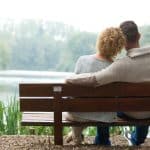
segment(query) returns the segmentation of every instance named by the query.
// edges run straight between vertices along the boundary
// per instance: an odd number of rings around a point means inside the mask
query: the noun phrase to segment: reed
[[[16,134],[20,133],[19,132],[20,126],[20,118],[19,105],[17,99],[16,101],[16,97],[12,97],[5,108],[4,112],[5,122],[6,120],[5,130],[5,134],[13,135]]]
[[[4,106],[1,100],[0,103],[0,135],[2,135],[4,130],[5,130],[4,117]]]

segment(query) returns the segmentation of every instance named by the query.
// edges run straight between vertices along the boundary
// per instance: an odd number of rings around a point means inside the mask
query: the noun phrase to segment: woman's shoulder
[[[94,55],[92,54],[90,55],[84,55],[79,57],[78,60],[79,61],[89,61],[94,59]]]
[[[78,58],[80,59],[89,59],[94,57],[94,54],[90,54],[92,55],[83,55]]]

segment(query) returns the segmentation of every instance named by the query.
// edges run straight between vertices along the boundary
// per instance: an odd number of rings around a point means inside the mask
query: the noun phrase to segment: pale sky
[[[6,19],[6,18],[19,20],[24,19],[39,19],[64,22],[66,24],[72,25],[82,30],[92,31],[96,31],[96,32],[101,30],[104,28],[112,26],[118,26],[122,21],[129,20],[133,20],[140,26],[145,24],[150,25],[150,4],[149,0],[0,0],[0,18]]]

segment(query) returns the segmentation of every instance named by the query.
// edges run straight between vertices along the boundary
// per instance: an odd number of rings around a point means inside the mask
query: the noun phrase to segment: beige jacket
[[[136,48],[129,50],[126,57],[118,60],[113,63],[105,69],[104,69],[101,71],[94,73],[87,73],[83,74],[75,75],[67,79],[66,82],[71,84],[75,84],[87,86],[98,86],[113,82],[135,82],[133,83],[142,82],[150,82],[150,47],[145,47],[143,48]],[[138,119],[143,118],[149,118],[150,116],[150,112],[143,112],[145,113],[139,112],[135,113],[131,112],[127,112],[126,114],[132,117],[134,117]]]

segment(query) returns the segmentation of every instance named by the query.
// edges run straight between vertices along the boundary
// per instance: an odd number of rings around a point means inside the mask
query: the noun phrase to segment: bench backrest
[[[89,112],[104,111],[108,112],[115,111],[150,111],[150,83],[113,83],[94,88],[92,87],[87,87],[71,85],[61,84],[57,84],[43,83],[37,84],[24,83],[19,85],[20,105],[20,111],[37,111],[52,112],[57,111],[62,112],[69,111],[78,112],[78,111],[82,112],[86,112],[91,111]]]

